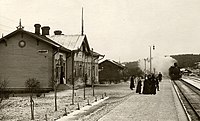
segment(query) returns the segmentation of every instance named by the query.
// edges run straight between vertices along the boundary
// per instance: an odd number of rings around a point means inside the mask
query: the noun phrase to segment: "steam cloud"
[[[152,71],[153,73],[155,68],[155,74],[158,74],[160,71],[164,76],[168,76],[168,70],[170,67],[171,66],[176,62],[177,62],[176,60],[171,57],[167,56],[163,57],[154,57],[152,60]],[[145,71],[145,62],[144,60],[140,60],[139,63],[140,68],[144,71]],[[146,61],[146,67],[147,73],[148,73],[150,69],[150,65],[149,61],[150,60]]]

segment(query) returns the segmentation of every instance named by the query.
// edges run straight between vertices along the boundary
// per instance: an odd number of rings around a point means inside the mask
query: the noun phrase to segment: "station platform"
[[[195,77],[191,77],[188,78],[187,76],[183,76],[182,79],[187,82],[199,89],[200,89],[200,79]],[[190,79],[192,78],[192,80]]]
[[[99,121],[188,121],[187,115],[186,114],[183,108],[171,82],[171,80],[167,79],[163,79],[160,83],[160,91],[156,91],[156,95],[145,94],[141,94],[135,93],[135,89],[133,93],[133,95],[116,107],[111,111],[102,117]]]

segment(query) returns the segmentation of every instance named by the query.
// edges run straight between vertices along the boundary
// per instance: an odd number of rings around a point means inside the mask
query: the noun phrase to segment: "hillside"
[[[123,63],[125,66],[127,70],[126,69],[126,74],[129,76],[133,75],[137,76],[141,76],[143,73],[141,69],[139,68],[138,61],[134,61],[132,62],[125,62]]]
[[[173,55],[169,56],[177,60],[178,62],[179,67],[183,68],[184,66],[184,68],[189,67],[195,68],[193,67],[195,67],[195,63],[198,62],[200,62],[200,54],[184,54],[180,55]]]

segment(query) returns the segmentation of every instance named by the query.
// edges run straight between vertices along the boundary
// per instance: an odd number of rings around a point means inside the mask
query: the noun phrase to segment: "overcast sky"
[[[132,61],[148,57],[149,55],[149,46],[156,45],[156,50],[152,51],[153,56],[174,54],[187,53],[200,53],[200,0],[0,0],[0,34],[4,33],[5,35],[15,30],[20,18],[22,19],[22,25],[29,31],[34,32],[34,24],[39,23],[43,26],[50,26],[50,32],[52,36],[54,30],[61,30],[65,34],[81,34],[81,7],[84,6],[84,33],[87,35],[90,46],[96,51],[107,56],[105,58],[113,59],[117,61]]]

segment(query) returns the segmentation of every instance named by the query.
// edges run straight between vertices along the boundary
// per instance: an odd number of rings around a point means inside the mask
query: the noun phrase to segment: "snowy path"
[[[88,106],[86,106],[82,108],[79,110],[77,110],[67,116],[63,116],[63,117],[55,121],[64,121],[73,120],[73,118],[75,118],[77,114],[86,112],[87,111],[93,106],[94,106],[104,101],[110,97],[105,97],[107,98],[102,99],[97,102],[95,102],[92,104]]]

